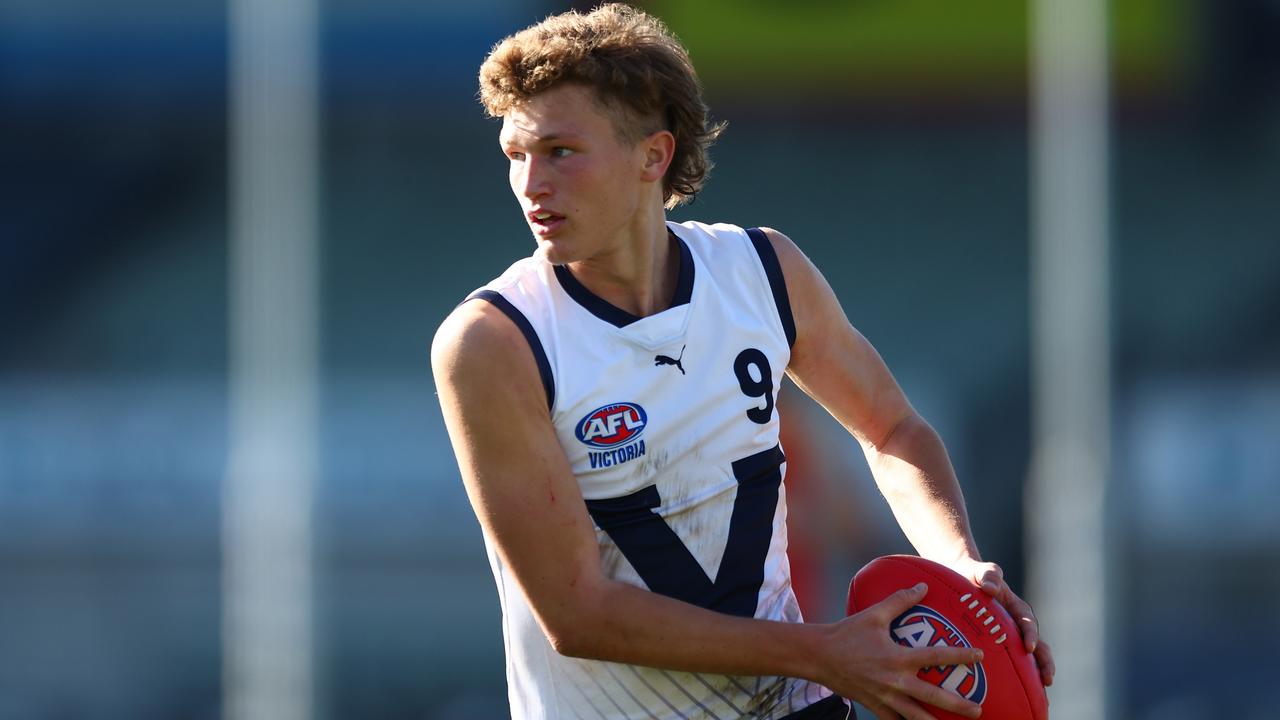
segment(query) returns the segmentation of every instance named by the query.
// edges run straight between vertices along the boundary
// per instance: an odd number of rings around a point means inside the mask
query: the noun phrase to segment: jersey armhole
[[[796,329],[785,281],[777,255],[765,233],[760,228],[754,227],[745,230],[755,248],[765,272],[771,289],[775,304],[789,347],[793,347],[796,339]]]
[[[482,288],[470,294],[463,302],[477,299],[489,302],[509,318],[519,329],[528,343],[535,358],[547,398],[549,413],[554,407],[555,391],[554,380],[547,354],[534,328],[522,312],[498,292]]]

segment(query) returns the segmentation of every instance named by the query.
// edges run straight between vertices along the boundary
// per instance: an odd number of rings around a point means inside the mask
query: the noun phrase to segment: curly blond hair
[[[690,200],[701,190],[713,165],[707,150],[724,128],[724,123],[711,123],[701,86],[687,52],[661,20],[624,4],[608,3],[586,14],[572,11],[550,17],[497,43],[479,69],[480,98],[489,116],[500,117],[532,97],[562,83],[578,83],[593,89],[602,107],[611,115],[620,138],[633,143],[660,129],[670,130],[675,139],[675,152],[663,181],[664,203],[670,209]]]

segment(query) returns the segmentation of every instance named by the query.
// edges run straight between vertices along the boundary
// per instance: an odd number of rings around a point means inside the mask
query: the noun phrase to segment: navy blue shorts
[[[782,720],[853,720],[856,715],[851,706],[841,697],[834,695],[787,716]]]

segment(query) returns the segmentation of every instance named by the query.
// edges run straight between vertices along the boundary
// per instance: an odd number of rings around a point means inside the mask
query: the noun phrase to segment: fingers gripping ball
[[[929,588],[923,600],[890,623],[890,637],[907,648],[943,645],[980,648],[983,652],[983,661],[974,665],[924,668],[918,673],[921,679],[962,695],[983,707],[983,717],[999,720],[1048,720],[1047,700],[1034,657],[1025,651],[1019,639],[1017,626],[1005,609],[972,582],[944,566],[916,556],[895,555],[878,558],[859,571],[850,584],[847,608],[849,615],[872,606],[897,591],[923,581]],[[960,720],[958,715],[930,706],[924,706],[933,716],[942,720]]]

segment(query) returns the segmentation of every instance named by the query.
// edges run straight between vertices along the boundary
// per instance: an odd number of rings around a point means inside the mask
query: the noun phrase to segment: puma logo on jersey
[[[668,356],[659,354],[655,356],[654,363],[655,366],[669,365],[673,365],[678,368],[682,375],[686,374],[681,362],[683,355],[686,346],[682,346],[679,357],[673,359]]]

